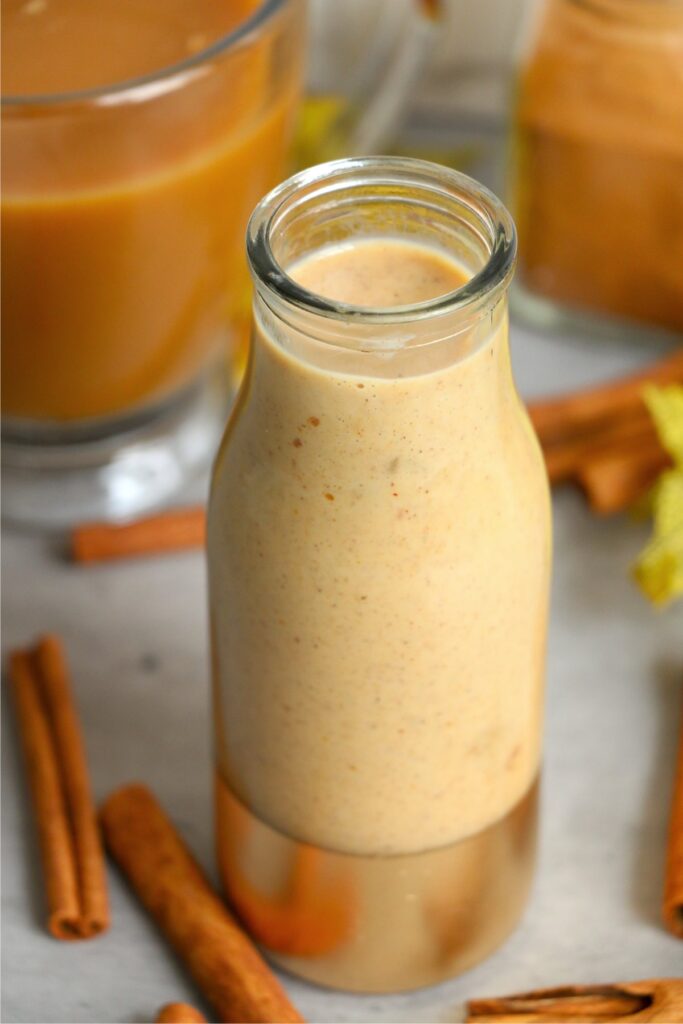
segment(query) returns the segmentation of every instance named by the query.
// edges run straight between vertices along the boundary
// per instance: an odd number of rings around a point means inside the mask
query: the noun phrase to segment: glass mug
[[[233,908],[278,964],[311,981],[356,991],[392,991],[427,985],[459,973],[487,955],[515,927],[533,874],[550,558],[549,489],[540,449],[514,386],[507,338],[507,294],[515,259],[515,227],[500,201],[470,178],[432,163],[396,158],[343,159],[301,172],[265,197],[251,218],[246,245],[255,286],[252,344],[248,369],[214,467],[208,515],[208,559],[214,686],[216,832],[220,873]],[[374,245],[402,246],[426,283],[448,263],[456,286],[409,305],[395,305],[414,283],[372,257]],[[303,275],[324,265],[371,301],[325,299]]]
[[[382,152],[394,142],[411,97],[423,73],[437,33],[438,0],[349,0],[309,0],[309,45],[307,59],[306,93],[299,121],[296,142],[296,163],[302,167],[337,157]]]
[[[525,48],[520,71],[515,118],[513,201],[521,245],[514,308],[541,325],[584,327],[595,337],[595,333],[683,335],[683,0],[549,0],[541,5]]]
[[[52,6],[31,0],[4,8],[3,91],[21,89],[24,95],[3,95],[2,304],[4,515],[29,523],[59,526],[84,518],[128,517],[161,502],[214,454],[227,407],[226,363],[234,378],[242,371],[248,334],[249,280],[243,252],[243,233],[254,202],[283,175],[302,75],[304,9],[300,0],[243,0],[192,7],[186,3],[125,5],[72,0],[56,15]],[[120,46],[108,46],[106,60],[121,60],[125,79],[110,85],[98,65],[105,55],[88,58],[88,32],[101,41],[90,20],[105,18]],[[72,35],[53,36],[70,17],[74,18]],[[58,94],[51,86],[67,81]]]

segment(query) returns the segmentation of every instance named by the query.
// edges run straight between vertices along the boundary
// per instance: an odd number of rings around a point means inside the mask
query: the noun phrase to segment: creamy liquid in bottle
[[[224,882],[240,913],[285,966],[313,980],[361,990],[409,987],[437,980],[480,959],[508,933],[524,902],[533,864],[535,796],[539,759],[549,560],[549,517],[546,478],[535,439],[511,381],[505,321],[479,346],[444,368],[404,378],[336,374],[298,358],[284,325],[278,339],[257,323],[249,388],[217,460],[208,526],[216,694],[218,843]],[[393,239],[366,239],[315,253],[287,271],[309,291],[359,307],[388,307],[418,303],[460,288],[467,275],[448,255],[419,244]],[[308,896],[300,896],[301,876],[307,879]]]

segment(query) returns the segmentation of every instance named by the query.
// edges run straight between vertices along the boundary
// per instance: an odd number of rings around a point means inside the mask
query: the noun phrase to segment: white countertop
[[[461,978],[433,989],[395,997],[345,996],[284,979],[294,1001],[310,1022],[383,1021],[460,1022],[464,999],[561,984],[624,980],[683,974],[683,944],[665,933],[659,919],[666,828],[683,680],[683,604],[663,613],[652,610],[627,578],[629,566],[645,539],[648,528],[623,518],[594,520],[577,494],[565,489],[555,495],[555,568],[548,666],[548,695],[540,863],[531,903],[518,931],[493,957]],[[203,557],[199,552],[84,569],[68,564],[55,540],[3,531],[3,650],[48,630],[57,630],[66,640],[97,798],[130,779],[149,783],[201,861],[213,875],[211,817],[208,671]],[[114,869],[110,871],[113,925],[107,935],[81,944],[58,943],[47,935],[36,847],[11,713],[3,706],[2,846],[3,1020],[9,1022],[152,1022],[160,1003],[182,999],[202,1005],[198,994]],[[515,328],[512,347],[520,390],[526,395],[557,391],[627,370],[654,355],[651,348],[542,338]]]

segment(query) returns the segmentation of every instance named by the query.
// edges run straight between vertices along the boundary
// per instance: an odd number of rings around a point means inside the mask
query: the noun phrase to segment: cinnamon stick
[[[616,416],[591,431],[582,431],[576,434],[572,433],[558,441],[542,444],[546,466],[551,484],[557,484],[575,477],[586,463],[593,459],[632,450],[633,446],[645,442],[649,442],[659,448],[657,436],[653,422],[643,403],[641,409],[628,416]]]
[[[563,1021],[584,1022],[590,1024],[606,1021],[651,1022],[666,1022],[670,1024],[683,1021],[683,981],[678,979],[654,979],[620,984],[585,986],[571,986],[535,991],[494,999],[471,1000],[467,1005],[467,1021],[482,1024],[511,1024],[515,1022],[538,1022],[542,1024],[558,1024]]]
[[[206,1018],[200,1011],[186,1003],[175,1002],[167,1004],[160,1008],[155,1024],[206,1024]]]
[[[677,760],[669,826],[663,907],[663,914],[666,925],[673,934],[683,939],[683,714],[681,720]]]
[[[299,1022],[303,1020],[289,1001],[284,991],[251,942],[232,917],[149,790],[141,785],[133,784],[118,790],[108,798],[101,811],[101,820],[107,845],[114,858],[125,873],[141,901],[160,927],[219,1016],[219,1021],[260,1022]]]
[[[647,492],[663,469],[670,465],[671,460],[656,438],[644,439],[624,450],[604,453],[587,460],[578,471],[577,479],[587,498],[591,509],[599,515],[607,516],[628,508]]]
[[[71,551],[73,559],[78,562],[87,563],[130,557],[135,557],[200,547],[204,546],[206,530],[204,506],[192,506],[141,519],[124,525],[101,523],[88,523],[75,527],[71,535]]]
[[[579,391],[553,399],[531,402],[528,406],[529,415],[541,442],[545,445],[574,433],[593,429],[602,421],[611,419],[617,416],[626,417],[642,408],[642,391],[644,383],[666,384],[683,382],[683,347],[665,358],[638,372],[590,389]]]
[[[49,930],[58,939],[73,940],[90,938],[105,930],[110,922],[104,861],[90,788],[86,757],[77,715],[70,690],[65,659],[61,643],[57,637],[49,635],[42,638],[33,651],[15,651],[10,656],[9,671],[36,821],[47,896]]]
[[[638,373],[589,390],[579,391],[550,400],[529,403],[529,415],[540,439],[551,484],[575,479],[587,495],[591,508],[600,515],[607,515],[626,509],[645,493],[669,460],[660,443],[653,423],[642,397],[642,387],[647,381],[662,384],[683,380],[683,348]]]

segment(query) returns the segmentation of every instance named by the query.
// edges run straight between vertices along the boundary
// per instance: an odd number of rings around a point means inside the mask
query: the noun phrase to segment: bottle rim
[[[371,325],[406,323],[464,311],[495,302],[508,287],[514,270],[517,245],[516,231],[511,215],[495,194],[467,175],[435,163],[404,157],[369,156],[346,158],[314,166],[294,175],[267,194],[255,208],[247,227],[247,251],[250,267],[257,291],[267,301],[269,295],[300,310],[332,320]],[[290,277],[275,255],[272,242],[283,234],[285,218],[307,203],[331,201],[337,193],[358,189],[359,201],[373,195],[373,188],[385,198],[392,199],[392,188],[398,194],[410,188],[414,196],[443,207],[456,201],[472,215],[477,231],[488,252],[486,263],[464,284],[455,290],[419,303],[390,307],[365,307],[329,299],[303,287]]]

